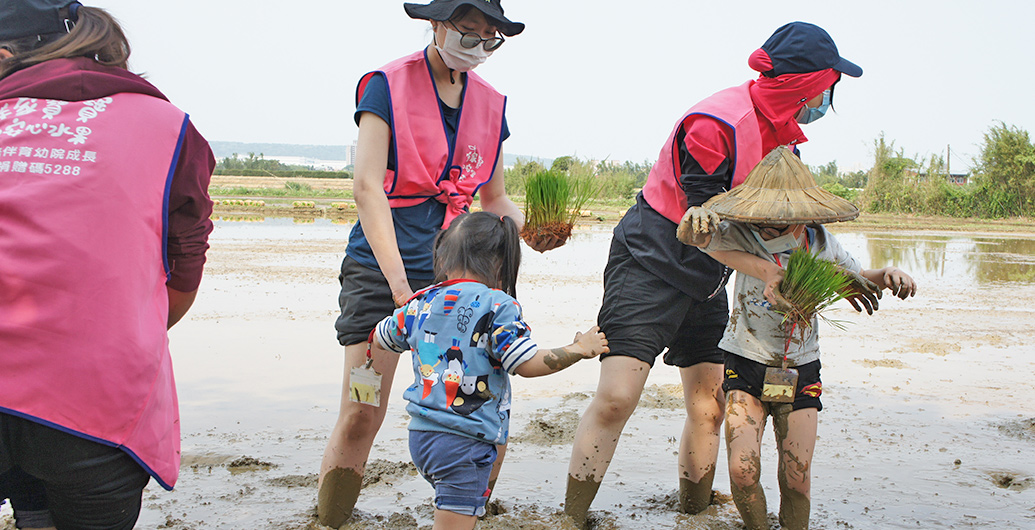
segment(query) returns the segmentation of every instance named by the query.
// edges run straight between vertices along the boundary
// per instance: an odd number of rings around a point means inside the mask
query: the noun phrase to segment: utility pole
[[[946,170],[949,177],[951,178],[951,147],[947,144],[946,166]]]

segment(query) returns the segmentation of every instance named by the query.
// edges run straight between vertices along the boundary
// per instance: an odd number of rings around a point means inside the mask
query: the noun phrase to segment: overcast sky
[[[1035,133],[1033,38],[1035,3],[1028,0],[818,2],[651,0],[636,1],[502,0],[508,17],[528,25],[522,34],[508,40],[477,72],[508,97],[507,115],[512,135],[503,148],[508,153],[549,158],[566,155],[597,159],[653,161],[676,120],[695,102],[721,89],[756,77],[746,60],[778,26],[795,19],[815,23],[830,32],[843,56],[865,69],[861,79],[845,77],[836,90],[836,112],[803,128],[811,140],[801,147],[804,161],[814,166],[836,160],[843,171],[871,167],[873,140],[882,132],[908,155],[926,157],[952,148],[952,170],[969,168],[988,128],[1000,120]],[[392,0],[295,0],[291,1],[187,0],[164,2],[133,0],[83,0],[88,5],[106,8],[123,22],[133,47],[131,70],[145,75],[191,117],[209,140],[306,144],[351,144],[358,131],[353,121],[355,84],[362,74],[423,47],[430,41],[429,24],[406,17],[401,2]]]

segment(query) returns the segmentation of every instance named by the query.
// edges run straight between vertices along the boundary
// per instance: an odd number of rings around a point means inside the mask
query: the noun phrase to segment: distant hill
[[[231,156],[235,153],[242,157],[246,157],[249,153],[262,154],[267,158],[281,156],[303,157],[320,160],[347,160],[348,145],[312,145],[268,143],[253,143],[218,141],[209,141],[217,160]],[[524,160],[535,160],[548,168],[552,163],[554,159],[504,153],[504,166],[513,166],[519,157]]]

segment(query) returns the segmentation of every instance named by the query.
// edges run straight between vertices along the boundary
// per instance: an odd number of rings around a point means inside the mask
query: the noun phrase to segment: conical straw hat
[[[703,205],[713,211],[722,219],[759,224],[777,225],[823,223],[852,220],[859,215],[859,210],[854,204],[819,187],[807,167],[786,147],[781,146],[773,150],[749,173],[744,182],[730,191],[715,196]]]

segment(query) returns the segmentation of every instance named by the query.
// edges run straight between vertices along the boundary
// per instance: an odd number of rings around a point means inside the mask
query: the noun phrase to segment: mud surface
[[[833,308],[831,318],[850,321],[844,331],[821,325],[823,393],[813,474],[811,527],[820,530],[906,528],[1035,529],[1035,306],[1035,240],[1028,236],[910,232],[850,232],[839,239],[866,266],[898,265],[914,274],[921,288],[916,298],[906,301],[885,297],[873,317],[857,314],[846,304]],[[332,323],[337,315],[338,271],[351,225],[318,220],[308,225],[283,220],[245,223],[217,222],[205,278],[193,310],[170,333],[182,415],[183,463],[175,491],[167,492],[153,483],[145,490],[139,528],[325,530],[316,521],[316,473],[338,406],[343,366]],[[725,449],[721,447],[714,485],[721,496],[700,515],[679,514],[676,454],[685,413],[678,371],[659,360],[650,374],[639,409],[628,422],[614,459],[590,511],[590,522],[600,529],[741,529],[740,519],[731,501]],[[591,360],[549,377],[513,380],[512,440],[493,496],[494,508],[478,528],[573,529],[562,514],[571,436],[597,385],[600,363]],[[539,345],[560,346],[594,323],[602,295],[601,278],[610,240],[610,227],[577,228],[566,246],[541,254],[525,250],[518,291]],[[385,422],[376,440],[354,518],[345,528],[430,528],[432,489],[409,465],[403,391],[412,381],[408,363],[400,362]],[[776,452],[770,425],[762,443],[762,478],[770,513],[779,505],[776,478]],[[13,527],[6,507],[0,510],[0,529]]]

